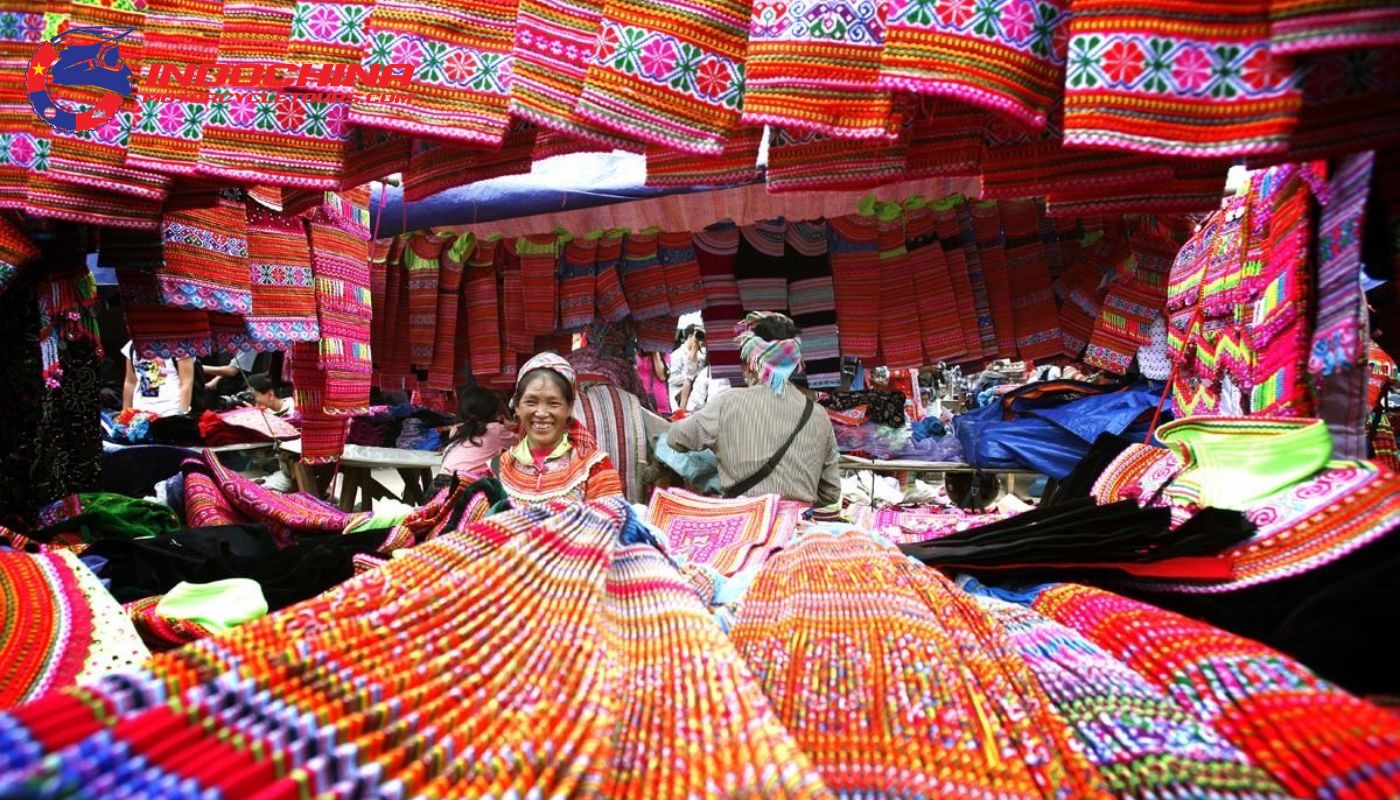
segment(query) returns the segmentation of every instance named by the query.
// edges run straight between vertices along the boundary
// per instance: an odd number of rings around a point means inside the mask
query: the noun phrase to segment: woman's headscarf
[[[556,353],[547,351],[538,354],[527,361],[520,369],[514,396],[511,405],[513,410],[521,394],[525,377],[534,370],[543,369],[552,371],[563,377],[570,387],[577,403],[579,395],[576,371],[570,362]],[[573,414],[572,408],[567,430],[572,446],[582,454],[587,454],[597,449],[596,440],[592,434]]]
[[[802,362],[800,340],[796,338],[768,341],[755,334],[752,329],[762,320],[771,318],[792,324],[790,317],[773,312],[755,311],[748,314],[736,327],[735,340],[742,362],[758,376],[759,381],[780,395],[794,372],[800,368]]]

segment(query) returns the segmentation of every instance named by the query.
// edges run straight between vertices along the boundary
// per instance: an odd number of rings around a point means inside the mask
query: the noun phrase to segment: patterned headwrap
[[[792,324],[790,317],[773,312],[755,311],[749,313],[735,328],[736,333],[735,340],[742,362],[759,377],[760,382],[772,389],[774,393],[780,395],[794,372],[800,368],[802,362],[800,338],[772,341],[764,340],[751,330],[762,320],[772,318]]]
[[[527,361],[520,369],[514,398],[511,403],[513,409],[523,389],[523,380],[529,373],[537,369],[548,369],[562,376],[572,388],[577,403],[578,389],[577,375],[573,365],[563,357],[553,352],[546,351],[538,354]],[[587,455],[597,449],[596,440],[590,431],[575,417],[571,417],[566,429],[573,447],[582,455]],[[524,437],[523,424],[520,433]]]

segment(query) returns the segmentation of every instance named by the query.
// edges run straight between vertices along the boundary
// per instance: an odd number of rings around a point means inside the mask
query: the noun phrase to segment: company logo
[[[133,72],[122,60],[119,44],[133,29],[73,28],[57,35],[42,44],[30,61],[25,76],[25,89],[36,115],[54,128],[73,133],[95,130],[113,121],[124,98],[131,97],[133,92]],[[86,107],[71,107],[52,98],[52,87],[80,87],[102,90],[102,95],[93,105]],[[97,39],[92,43],[75,43]]]

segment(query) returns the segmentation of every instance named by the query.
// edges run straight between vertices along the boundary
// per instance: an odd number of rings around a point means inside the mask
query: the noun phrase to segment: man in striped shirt
[[[840,502],[839,459],[834,432],[827,414],[790,383],[801,362],[799,330],[788,316],[766,312],[753,312],[739,325],[737,339],[747,388],[725,392],[712,399],[703,409],[670,427],[668,445],[680,452],[711,448],[718,458],[720,480],[726,496],[751,496],[770,493],[823,508]]]

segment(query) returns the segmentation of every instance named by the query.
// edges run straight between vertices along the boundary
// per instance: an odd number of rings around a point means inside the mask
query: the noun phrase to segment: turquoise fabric
[[[668,434],[662,433],[656,441],[654,450],[656,458],[684,479],[698,494],[717,495],[722,493],[717,457],[711,450],[700,450],[682,453],[670,447],[668,441]]]

